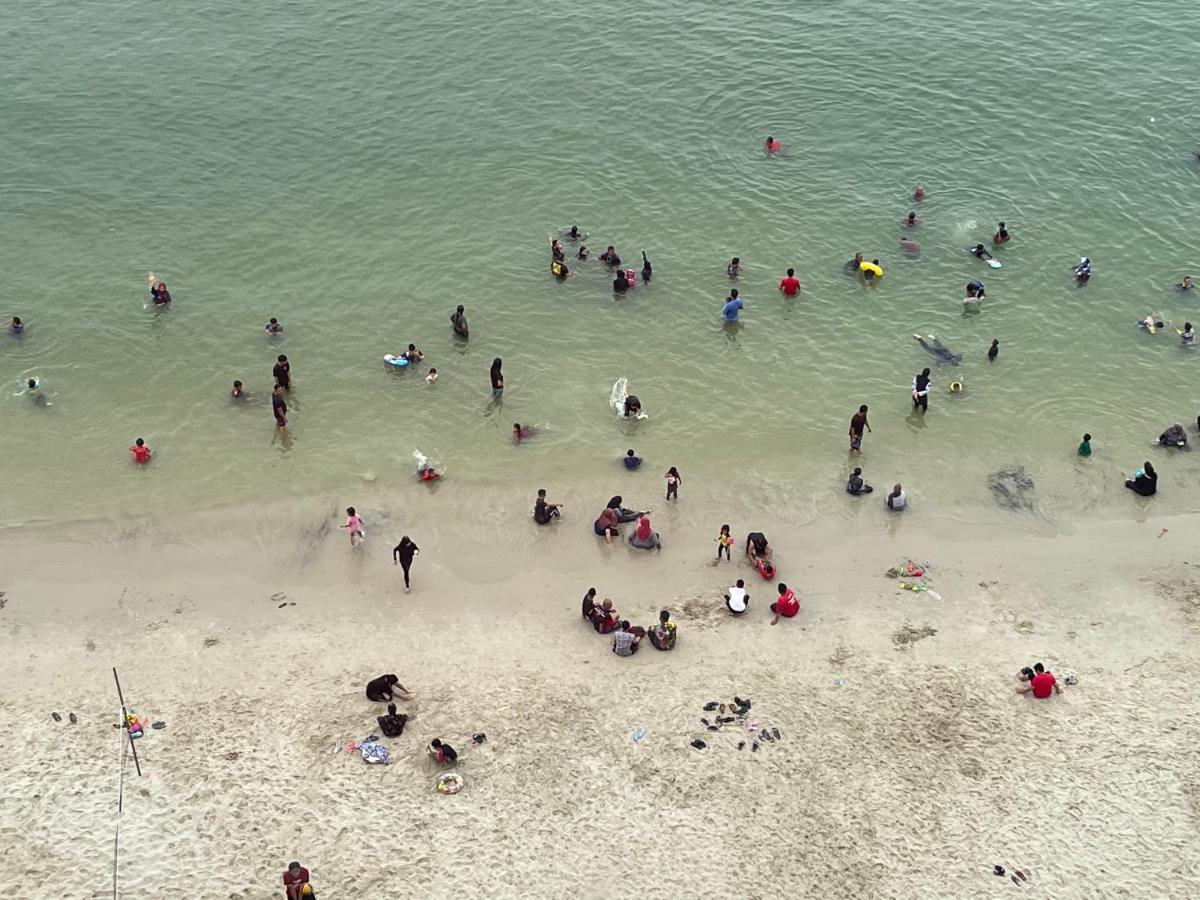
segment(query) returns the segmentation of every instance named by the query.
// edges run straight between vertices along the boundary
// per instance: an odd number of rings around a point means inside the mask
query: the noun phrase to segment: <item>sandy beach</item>
[[[1196,746],[1200,577],[1185,551],[1195,543],[1195,518],[1090,524],[1076,531],[1040,522],[1003,530],[908,519],[824,527],[773,514],[733,526],[763,528],[776,548],[781,577],[803,592],[800,616],[769,628],[768,585],[739,560],[713,567],[714,499],[685,491],[678,509],[654,511],[665,545],[659,554],[601,545],[589,532],[597,490],[564,496],[566,520],[541,530],[510,513],[533,495],[525,490],[473,491],[448,481],[437,489],[360,500],[369,541],[352,552],[332,498],[264,510],[249,529],[235,510],[114,529],[80,523],[37,538],[14,530],[3,540],[4,807],[0,891],[15,898],[110,897],[121,754],[111,666],[119,668],[128,704],[167,727],[139,739],[142,779],[126,760],[119,866],[121,897],[281,898],[280,874],[292,858],[309,867],[320,897],[737,897],[910,898],[991,896],[1010,891],[1038,897],[1190,897],[1200,895],[1200,786]],[[680,624],[677,649],[620,658],[579,618],[579,598],[590,584],[640,625],[667,606]],[[343,747],[379,729],[362,685],[388,671],[415,692],[404,735],[388,740],[392,764],[370,767]],[[782,735],[753,753],[744,723],[710,734],[699,721],[706,701],[751,698],[750,718]],[[1014,694],[1016,669],[1040,660],[1060,677],[1077,672],[1079,683],[1042,702]],[[464,790],[441,797],[424,745],[437,735],[460,749]],[[901,591],[884,571],[908,558],[932,562],[930,582],[942,599]],[[407,596],[389,551],[406,529],[422,548]],[[729,618],[720,596],[740,576],[754,598],[745,618]],[[1028,875],[1021,886],[991,873],[996,863]]]

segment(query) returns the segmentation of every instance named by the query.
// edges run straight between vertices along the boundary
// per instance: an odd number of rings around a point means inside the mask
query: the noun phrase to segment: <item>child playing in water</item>
[[[438,379],[438,372],[436,367],[431,367],[425,379],[428,384],[433,385]]]
[[[672,466],[667,471],[664,476],[666,480],[666,500],[677,500],[677,495],[678,487],[682,480],[678,472],[676,467]]]
[[[719,561],[723,551],[727,561],[730,561],[730,548],[733,542],[730,531],[730,525],[724,523],[721,527],[717,540],[718,545],[717,554],[717,560]]]
[[[351,546],[356,546],[360,541],[365,540],[365,533],[362,528],[362,520],[357,514],[354,507],[347,507],[346,512],[348,517],[346,522],[342,527],[347,528],[349,531]]]

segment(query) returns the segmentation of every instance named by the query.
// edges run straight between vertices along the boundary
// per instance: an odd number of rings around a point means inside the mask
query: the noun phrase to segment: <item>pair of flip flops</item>
[[[1018,869],[1013,871],[1010,877],[1013,882],[1018,885],[1028,880],[1026,873]],[[996,876],[1002,877],[1006,874],[1006,870],[1002,865],[996,864],[992,870]]]
[[[76,724],[78,720],[75,712],[71,712],[68,717],[70,724]],[[56,722],[62,722],[62,716],[56,711],[52,713],[52,719]]]

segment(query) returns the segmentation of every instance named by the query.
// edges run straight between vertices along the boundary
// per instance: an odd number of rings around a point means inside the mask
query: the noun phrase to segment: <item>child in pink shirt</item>
[[[361,518],[358,516],[354,507],[348,507],[346,511],[348,517],[346,523],[342,527],[347,528],[349,531],[351,546],[355,546],[360,541],[365,540],[365,531],[363,530]]]

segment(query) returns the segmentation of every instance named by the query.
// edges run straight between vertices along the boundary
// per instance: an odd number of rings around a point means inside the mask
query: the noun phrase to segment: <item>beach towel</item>
[[[359,748],[363,761],[369,764],[388,764],[390,760],[388,749],[383,745],[373,741],[369,741],[363,743]]]

